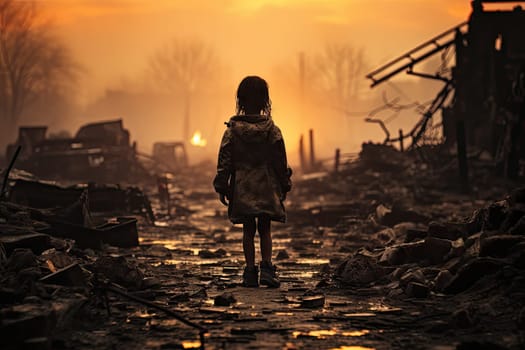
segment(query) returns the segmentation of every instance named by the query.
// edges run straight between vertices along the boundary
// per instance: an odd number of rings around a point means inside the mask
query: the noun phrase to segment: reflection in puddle
[[[154,224],[154,226],[159,227],[169,227],[169,223],[164,221],[155,221]]]
[[[140,244],[144,244],[161,245],[168,249],[173,250],[174,250],[180,247],[182,242],[177,240],[164,240],[156,239],[152,240],[150,239],[147,240],[143,238],[139,238],[139,242]]]
[[[377,315],[374,313],[348,313],[343,315],[346,317],[373,317]]]
[[[296,260],[297,265],[298,264],[317,265],[327,264],[330,262],[329,259],[313,258],[300,258]]]
[[[402,311],[402,309],[400,308],[394,307],[390,307],[386,305],[370,303],[371,307],[368,309],[371,311],[373,311],[381,313],[390,313]]]
[[[183,341],[182,344],[183,349],[198,349],[202,346],[201,345],[200,341]]]
[[[384,313],[393,312],[398,312],[404,310],[398,307],[391,307],[384,305],[381,306],[373,306],[368,310],[372,311]]]
[[[294,338],[303,337],[314,337],[318,339],[325,339],[330,336],[341,335],[347,337],[359,337],[370,333],[370,331],[365,329],[366,330],[345,331],[341,332],[336,329],[330,329],[328,330],[313,330],[306,332],[296,331],[292,333]]]
[[[150,264],[151,266],[156,267],[162,265],[180,265],[178,264],[185,265],[190,265],[188,264],[197,265],[214,265],[219,263],[219,261],[214,259],[200,259],[194,260],[170,259],[165,259],[163,260],[158,262],[154,262]]]
[[[147,318],[147,319],[155,317],[158,314],[154,313],[149,313],[146,311],[145,311],[138,310],[128,315],[128,318]]]
[[[284,277],[295,278],[300,280],[304,279],[311,278],[314,276],[315,272],[311,272],[293,271],[291,272],[283,272],[281,275]]]
[[[355,331],[343,332],[342,335],[344,336],[353,337],[357,337],[365,335],[371,332],[368,330],[357,330]]]

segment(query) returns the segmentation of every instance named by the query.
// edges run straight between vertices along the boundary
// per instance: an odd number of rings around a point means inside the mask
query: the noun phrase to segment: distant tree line
[[[0,0],[0,131],[0,137],[3,139],[11,136],[26,108],[40,96],[65,89],[75,78],[79,68],[70,55],[68,48],[50,32],[49,25],[41,19],[35,3],[27,1]]]

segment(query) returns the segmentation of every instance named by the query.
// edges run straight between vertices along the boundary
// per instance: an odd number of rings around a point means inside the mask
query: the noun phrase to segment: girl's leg
[[[246,263],[247,267],[251,268],[255,266],[255,254],[254,239],[256,228],[255,218],[252,218],[243,224],[243,249]]]
[[[272,255],[272,248],[271,227],[271,223],[270,218],[266,216],[258,217],[257,228],[259,233],[260,239],[260,246],[262,261],[266,263],[271,263]]]
[[[277,288],[280,286],[280,282],[276,274],[276,267],[271,263],[272,253],[271,225],[270,217],[258,217],[258,230],[260,237],[260,241],[262,260],[260,264],[260,269],[261,273],[260,278],[260,284],[268,286],[268,287]]]

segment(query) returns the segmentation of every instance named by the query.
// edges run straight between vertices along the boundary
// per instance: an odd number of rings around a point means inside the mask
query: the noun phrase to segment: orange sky
[[[196,37],[204,39],[216,48],[222,58],[231,66],[236,78],[253,73],[263,75],[277,64],[294,58],[300,50],[313,50],[326,42],[347,41],[365,49],[374,67],[431,37],[466,19],[470,11],[470,1],[464,0],[225,0],[41,0],[41,4],[55,24],[57,30],[71,48],[74,54],[87,71],[82,94],[85,100],[90,100],[101,94],[106,87],[118,84],[124,79],[134,77],[145,68],[148,57],[172,37]]]
[[[378,141],[384,137],[378,127],[364,122],[358,118],[327,122],[314,113],[309,116],[298,114],[289,103],[290,90],[273,81],[282,67],[297,65],[298,52],[314,53],[319,51],[328,43],[350,43],[353,47],[363,48],[370,66],[374,68],[467,19],[470,12],[470,0],[184,0],[37,0],[43,9],[46,17],[51,18],[57,32],[71,49],[74,56],[85,69],[78,92],[79,101],[88,105],[104,94],[107,89],[133,85],[145,71],[150,57],[174,38],[203,40],[213,47],[228,70],[231,81],[219,86],[231,86],[233,91],[222,92],[232,98],[219,108],[210,101],[207,108],[216,109],[205,119],[192,121],[200,127],[208,140],[208,154],[214,154],[222,132],[222,122],[234,108],[234,88],[244,76],[254,74],[269,78],[272,99],[277,123],[282,127],[286,138],[295,146],[300,134],[313,127],[318,131],[319,153],[332,154],[334,147],[342,147],[343,151],[357,151],[361,142],[370,139]],[[142,120],[126,119],[126,112],[119,112],[140,144],[149,147],[154,140],[180,138],[176,123],[170,120],[180,112],[164,111],[154,112],[150,107],[152,122],[149,128],[144,128]],[[84,118],[108,119],[114,117],[92,110]],[[411,118],[402,125],[392,125],[394,131],[401,127],[407,128],[415,122]],[[334,110],[327,109],[321,113],[334,115]],[[174,124],[171,129],[162,127],[163,123]],[[431,99],[434,92],[430,91],[428,96],[416,98]]]

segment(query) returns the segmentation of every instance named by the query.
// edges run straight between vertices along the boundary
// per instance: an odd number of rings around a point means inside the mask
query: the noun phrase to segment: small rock
[[[409,282],[405,290],[405,294],[410,297],[417,298],[424,298],[428,297],[430,291],[428,287],[428,286],[425,285],[420,283],[414,282]]]
[[[68,254],[64,252],[55,250],[57,249],[52,248],[43,252],[39,257],[39,261],[50,261],[55,269],[60,269],[70,265],[74,263],[75,259]],[[53,269],[52,272],[56,272]]]
[[[467,308],[463,308],[454,312],[452,316],[452,322],[451,320],[452,325],[456,328],[471,328],[475,323],[472,316],[471,312]]]
[[[301,307],[306,308],[320,308],[324,306],[325,302],[325,296],[323,295],[315,295],[313,296],[307,296],[302,298],[301,303]]]
[[[379,261],[379,263],[390,265],[399,265],[403,264],[406,260],[406,258],[403,250],[400,248],[396,246],[392,246],[390,247],[386,247]]]
[[[430,222],[428,230],[428,235],[433,237],[450,240],[456,240],[464,235],[465,228],[464,224],[457,223],[435,222]]]
[[[436,291],[442,292],[450,282],[452,280],[453,276],[449,270],[443,270],[438,273],[438,274],[434,280],[434,287]]]
[[[392,229],[394,230],[396,237],[404,237],[409,234],[409,232],[413,231],[416,232],[423,232],[424,234],[422,238],[426,236],[427,227],[424,225],[411,222],[403,222],[393,226]]]
[[[391,228],[386,228],[372,235],[378,240],[381,245],[382,246],[390,244],[395,239],[396,235],[395,231]]]
[[[198,298],[202,299],[207,297],[207,293],[205,288],[202,288],[189,295],[190,298]]]
[[[426,255],[425,241],[417,241],[415,242],[407,243],[403,243],[398,245],[387,247],[383,253],[379,261],[380,263],[390,265],[400,265],[402,264],[420,261],[425,259]]]
[[[414,268],[409,270],[408,270],[401,276],[400,281],[403,285],[407,285],[412,282],[423,284],[427,281],[421,269],[419,268]]]
[[[466,250],[465,245],[463,238],[460,238],[456,240],[451,242],[452,246],[448,256],[444,258],[446,259],[454,257],[458,257],[464,254],[465,250]]]
[[[397,224],[404,222],[421,223],[425,223],[429,221],[429,218],[412,210],[400,208],[401,207],[393,205],[392,210],[381,204],[376,208],[376,216],[379,222],[383,225],[392,227]]]
[[[439,263],[443,261],[450,251],[452,246],[452,242],[450,240],[437,238],[432,236],[430,236],[424,239],[425,245],[425,259],[429,261],[431,264],[435,264]]]
[[[161,282],[158,278],[154,277],[145,277],[142,282],[142,287],[145,288],[156,288],[161,286]]]
[[[217,295],[214,299],[214,306],[229,306],[235,303],[236,302],[236,298],[234,297],[232,293],[222,293],[224,294]]]
[[[406,266],[401,266],[395,269],[391,274],[391,280],[398,280],[407,272],[408,268],[408,266],[404,265]]]
[[[139,289],[142,287],[144,276],[141,270],[133,263],[122,256],[102,256],[95,262],[91,268],[93,273],[100,273],[113,282],[132,289]]]
[[[479,256],[503,257],[507,256],[512,247],[520,243],[525,241],[525,236],[507,235],[498,235],[496,236],[488,237],[480,241],[480,247]]]
[[[489,275],[501,269],[503,263],[497,260],[490,258],[485,257],[481,258],[477,258],[467,263],[460,268],[449,284],[444,290],[445,293],[450,294],[456,294],[464,291],[470,287],[480,279],[485,276]]]
[[[291,258],[286,250],[279,250],[278,254],[277,252],[276,260],[285,260]]]
[[[406,229],[406,233],[404,242],[407,243],[415,241],[424,239],[428,235],[427,231],[423,230],[412,229],[408,229],[407,231]]]
[[[215,251],[205,250],[200,250],[198,254],[200,258],[207,259],[221,258],[227,255],[227,253],[224,249],[220,248]]]
[[[9,271],[13,271],[17,272],[25,268],[38,266],[38,263],[36,257],[33,252],[29,249],[21,248],[16,248],[9,257],[6,264],[6,269]]]
[[[368,284],[381,278],[386,274],[386,270],[378,264],[376,259],[370,256],[358,252],[344,261],[336,268],[335,275],[343,284],[352,285],[359,285]]]
[[[507,218],[509,207],[509,203],[505,200],[493,203],[484,211],[482,219],[482,226],[481,226],[483,230],[492,230],[499,229]]]
[[[146,255],[149,256],[161,258],[171,257],[172,253],[169,249],[162,245],[151,245],[145,252]]]

